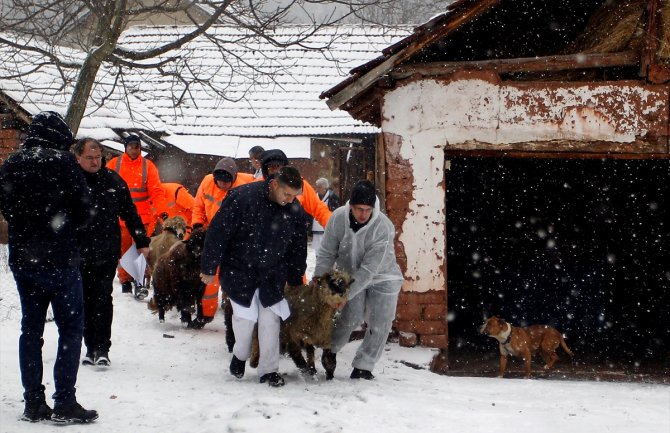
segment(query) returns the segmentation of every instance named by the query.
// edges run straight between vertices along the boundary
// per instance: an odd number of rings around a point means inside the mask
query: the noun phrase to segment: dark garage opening
[[[472,374],[497,372],[498,349],[495,340],[479,335],[477,329],[485,317],[497,314],[517,326],[539,323],[551,324],[568,336],[567,342],[576,355],[574,364],[559,348],[559,370],[581,369],[585,371],[604,371],[665,376],[670,372],[670,285],[669,228],[670,160],[475,158],[450,158],[450,168],[447,172],[447,193],[449,344],[449,359],[451,371]],[[541,370],[541,360],[535,359],[534,372]],[[510,364],[512,373],[515,365],[520,373],[521,364]]]

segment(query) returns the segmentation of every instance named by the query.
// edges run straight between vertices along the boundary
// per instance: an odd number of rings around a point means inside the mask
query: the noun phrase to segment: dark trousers
[[[117,261],[111,262],[94,263],[82,262],[80,269],[83,282],[84,308],[84,341],[88,352],[108,352],[111,346],[111,331],[113,316],[113,281],[116,271]]]
[[[55,387],[54,400],[54,409],[76,403],[75,386],[78,372],[83,328],[83,317],[82,282],[78,268],[48,269],[12,269],[21,302],[22,314],[21,329],[22,333],[19,340],[19,361],[25,402],[33,402],[44,400],[42,345],[47,309],[51,303],[59,336],[57,354],[53,370]]]

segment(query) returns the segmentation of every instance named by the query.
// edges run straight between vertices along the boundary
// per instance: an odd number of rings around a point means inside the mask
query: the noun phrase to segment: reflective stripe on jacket
[[[207,227],[220,207],[228,192],[221,189],[216,185],[212,174],[208,174],[203,179],[199,187],[194,201],[192,217],[191,221],[193,225],[198,224],[202,224]],[[231,188],[231,189],[254,181],[253,175],[246,173],[238,173],[236,179]]]
[[[166,198],[164,190],[162,189],[158,170],[152,162],[141,156],[132,161],[125,152],[122,156],[114,158],[108,162],[107,167],[115,171],[124,179],[128,186],[134,203],[141,218],[144,224],[149,223],[156,219],[154,212],[158,215],[166,210]]]

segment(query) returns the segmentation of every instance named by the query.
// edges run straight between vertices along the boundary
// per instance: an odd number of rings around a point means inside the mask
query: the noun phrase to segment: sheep
[[[288,353],[300,371],[312,375],[316,374],[314,355],[315,347],[323,348],[324,352],[330,349],[332,330],[336,315],[346,303],[348,290],[354,280],[346,273],[341,271],[331,271],[319,277],[314,277],[308,285],[304,285],[292,287],[287,286],[284,295],[290,307],[291,313],[290,317],[282,323],[280,334],[280,344]],[[255,332],[253,341],[250,367],[257,368],[259,355],[257,335]],[[322,362],[328,380],[332,379],[335,367],[322,358]],[[303,357],[301,348],[306,350],[307,360]]]
[[[191,314],[196,306],[199,317],[201,313],[201,300],[204,290],[204,285],[200,280],[200,269],[199,264],[205,238],[205,230],[199,229],[193,231],[187,241],[177,241],[166,254],[159,258],[153,273],[153,279],[154,295],[147,305],[149,309],[159,314],[159,321],[163,324],[165,312],[176,306],[181,313],[181,320],[183,325],[192,328],[200,327],[198,321],[191,322]]]

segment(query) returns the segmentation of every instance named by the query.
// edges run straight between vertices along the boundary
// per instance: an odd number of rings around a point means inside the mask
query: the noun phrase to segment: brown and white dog
[[[500,356],[500,362],[499,377],[503,377],[506,371],[508,356],[512,355],[523,359],[525,377],[531,377],[531,357],[540,352],[545,362],[545,369],[550,369],[559,358],[555,350],[560,346],[570,357],[574,356],[567,346],[561,333],[553,327],[546,325],[533,325],[526,327],[515,327],[500,318],[493,316],[485,321],[479,329],[480,333],[484,334],[497,340],[499,344]]]

